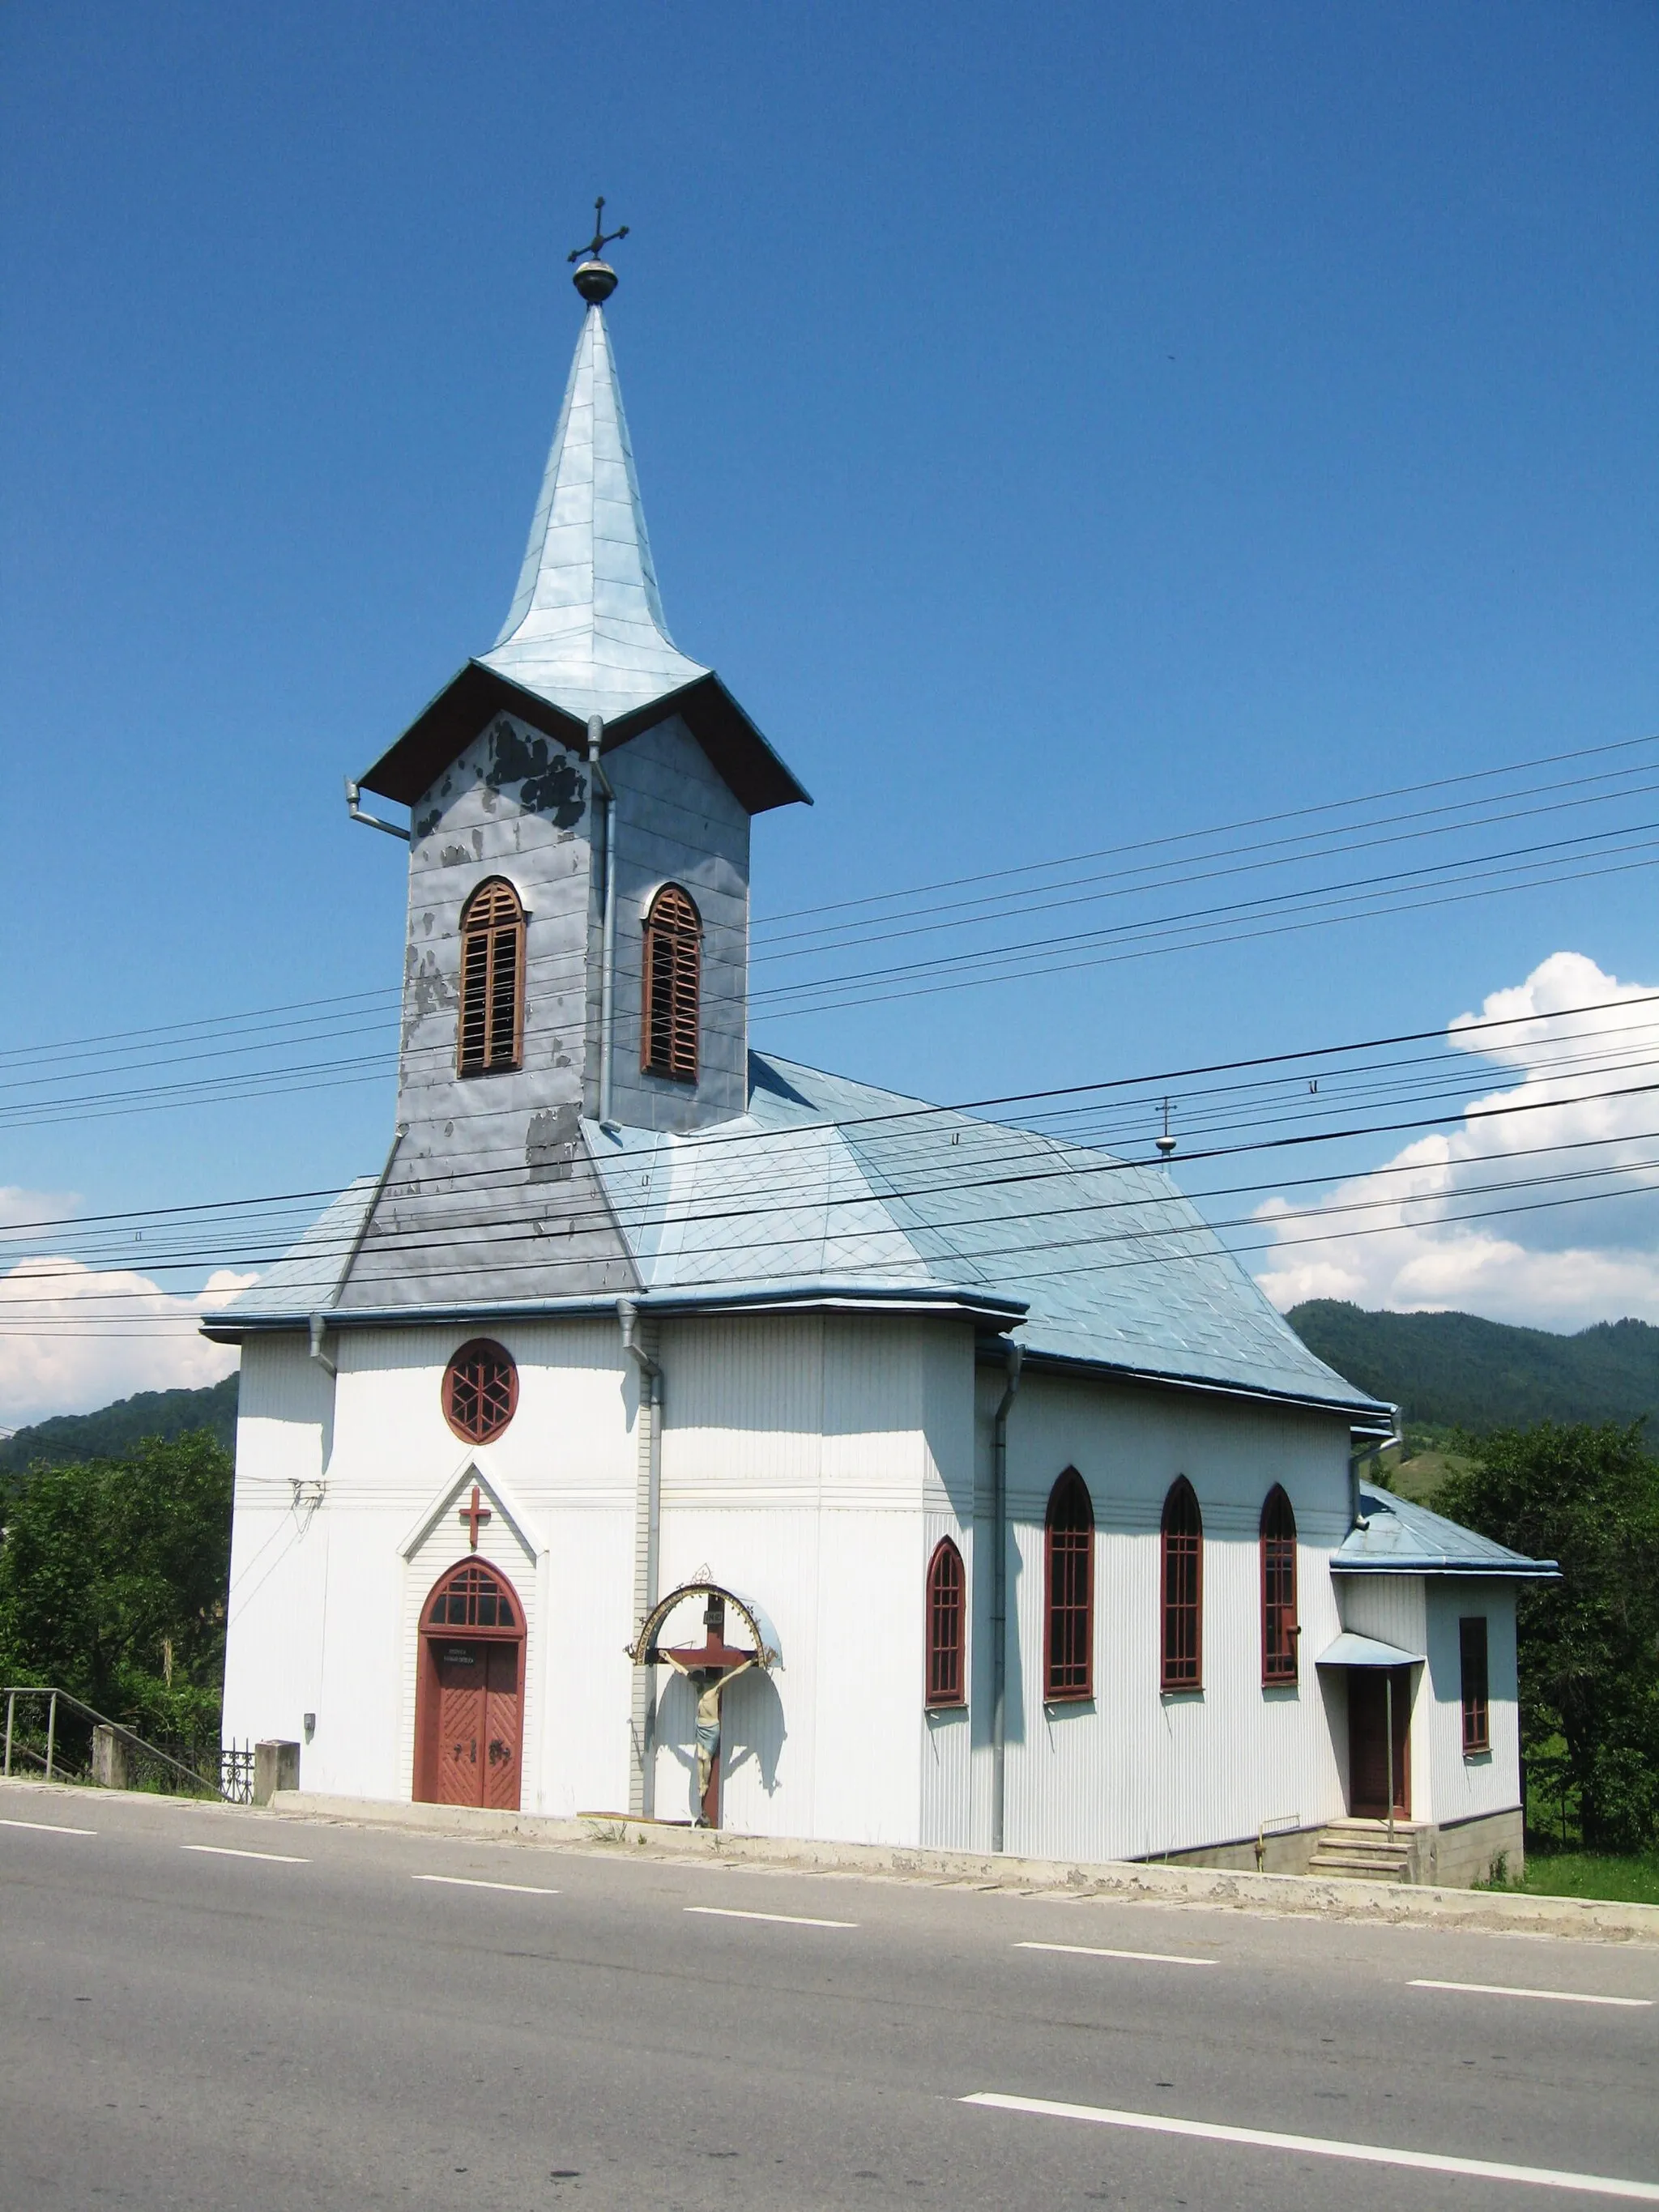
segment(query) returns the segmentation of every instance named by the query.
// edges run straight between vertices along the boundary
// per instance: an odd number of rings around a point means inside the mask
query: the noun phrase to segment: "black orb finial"
[[[614,291],[618,282],[617,272],[601,258],[605,246],[629,234],[627,224],[607,234],[603,230],[604,195],[595,200],[596,225],[593,238],[587,245],[572,250],[567,259],[578,265],[573,272],[573,282],[581,297],[592,305],[601,305]]]

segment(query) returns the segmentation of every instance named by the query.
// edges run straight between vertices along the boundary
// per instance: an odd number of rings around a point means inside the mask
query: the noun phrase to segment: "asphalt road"
[[[223,1809],[16,1788],[0,1790],[0,2209],[94,2208],[638,2208],[638,2212],[746,2212],[746,2208],[1257,2208],[1367,2212],[1632,2201],[1505,2167],[1648,2184],[1638,2201],[1659,2202],[1659,1949],[1006,1893],[380,1832]],[[1379,2164],[1378,2151],[1499,2168]]]

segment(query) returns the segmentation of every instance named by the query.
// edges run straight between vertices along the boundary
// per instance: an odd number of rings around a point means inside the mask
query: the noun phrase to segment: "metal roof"
[[[793,1304],[927,1307],[970,1315],[983,1327],[1013,1329],[1029,1358],[1317,1406],[1364,1423],[1389,1413],[1310,1353],[1163,1170],[825,1074],[768,1055],[750,1054],[749,1113],[687,1136],[584,1123],[583,1139],[638,1276],[640,1304],[659,1309]],[[592,1310],[592,1291],[574,1301],[568,1273],[538,1282],[506,1241],[498,1268],[478,1267],[477,1238],[447,1233],[434,1215],[429,1248],[417,1224],[400,1231],[398,1266],[411,1278],[397,1297],[351,1282],[341,1322]],[[314,1243],[308,1273],[299,1255],[211,1317],[215,1334],[305,1317],[299,1285],[321,1280]],[[331,1209],[336,1247],[349,1244],[368,1200],[360,1184]],[[544,1215],[557,1201],[538,1185],[534,1205]],[[510,1212],[518,1198],[503,1188],[492,1204]]]
[[[650,551],[629,439],[604,311],[588,307],[577,344],[512,606],[486,664],[583,720],[596,712],[607,720],[681,689],[710,672],[678,650],[667,631]]]
[[[491,713],[505,708],[574,749],[585,747],[587,718],[599,714],[612,744],[678,711],[750,813],[809,797],[716,675],[678,650],[665,627],[605,317],[597,304],[586,312],[535,510],[516,592],[501,632],[489,652],[468,662],[360,781],[362,787],[412,805],[475,735]]]
[[[1405,1498],[1361,1485],[1360,1520],[1330,1559],[1332,1572],[1414,1575],[1434,1574],[1538,1580],[1559,1579],[1557,1562],[1533,1559],[1447,1519]]]
[[[1354,1666],[1378,1668],[1390,1668],[1405,1664],[1424,1663],[1426,1656],[1352,1632],[1345,1631],[1316,1658],[1316,1666]]]

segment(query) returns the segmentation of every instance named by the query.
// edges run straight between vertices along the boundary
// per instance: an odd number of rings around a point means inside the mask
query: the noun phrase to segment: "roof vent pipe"
[[[613,1036],[616,924],[615,879],[616,795],[599,759],[604,726],[603,718],[597,714],[590,716],[587,724],[587,755],[594,797],[603,802],[603,841],[596,857],[600,872],[601,927],[601,953],[598,1119],[602,1127],[613,1127],[611,1096]]]
[[[1004,1850],[1005,1817],[1007,1560],[1007,1417],[1019,1385],[1024,1347],[1011,1342],[1005,1348],[1006,1382],[994,1416],[994,1581],[991,1625],[992,1690],[991,1744],[991,1850]]]

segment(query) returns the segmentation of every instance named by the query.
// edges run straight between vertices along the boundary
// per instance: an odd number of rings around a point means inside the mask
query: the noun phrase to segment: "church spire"
[[[581,720],[596,713],[610,721],[690,684],[709,672],[675,647],[664,620],[603,303],[617,285],[616,273],[600,257],[602,248],[627,232],[603,233],[601,198],[592,245],[576,250],[573,283],[588,304],[557,422],[514,599],[495,646],[482,658],[486,665]]]

